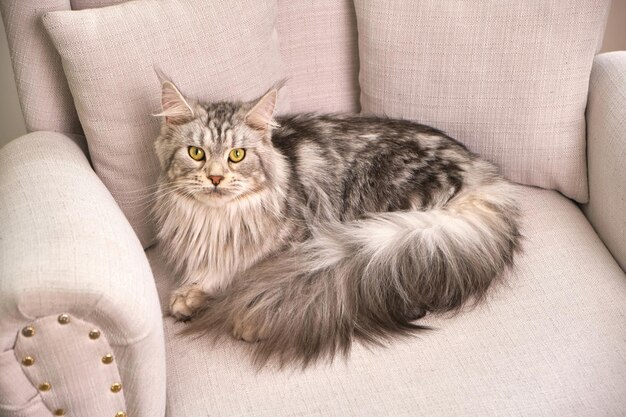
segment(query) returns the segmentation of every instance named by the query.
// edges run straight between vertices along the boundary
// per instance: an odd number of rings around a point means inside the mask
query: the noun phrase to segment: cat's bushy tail
[[[514,255],[519,246],[519,214],[513,195],[513,187],[507,182],[497,179],[488,184],[471,188],[458,194],[442,208],[425,211],[378,213],[362,220],[328,225],[315,231],[312,238],[288,252],[264,261],[237,279],[221,295],[207,300],[205,308],[190,323],[188,332],[208,332],[218,336],[228,332],[247,339],[255,339],[257,331],[262,340],[252,345],[258,365],[275,358],[281,365],[295,363],[305,366],[321,358],[333,358],[336,353],[347,353],[354,338],[369,343],[382,343],[394,336],[406,334],[425,328],[411,323],[424,310],[435,312],[455,311],[467,303],[481,299],[493,281],[501,277],[506,267],[512,264]]]

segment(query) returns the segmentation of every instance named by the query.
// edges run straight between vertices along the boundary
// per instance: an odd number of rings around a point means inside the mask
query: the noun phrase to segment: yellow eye
[[[245,149],[241,148],[235,148],[237,149],[232,149],[229,154],[229,160],[232,162],[237,163],[243,160],[245,156]]]
[[[193,146],[189,146],[188,149],[188,153],[191,158],[197,161],[202,161],[205,157],[205,153],[203,149]]]

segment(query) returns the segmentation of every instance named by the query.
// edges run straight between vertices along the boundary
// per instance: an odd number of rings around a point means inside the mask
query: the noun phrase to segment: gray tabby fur
[[[258,365],[275,358],[279,363],[307,365],[321,358],[332,359],[337,353],[348,354],[353,339],[376,344],[426,328],[411,322],[429,312],[452,312],[483,299],[489,287],[512,263],[520,244],[519,217],[514,187],[499,174],[497,168],[438,130],[409,121],[360,116],[301,114],[273,119],[276,89],[254,102],[203,104],[184,99],[173,86],[164,84],[162,130],[155,146],[162,168],[154,211],[162,252],[177,275],[179,287],[171,297],[171,313],[179,319],[192,318],[185,332],[235,336],[251,342]],[[193,145],[205,149],[206,161],[191,160],[186,149]],[[237,164],[226,159],[232,148],[246,148],[246,157]],[[216,187],[207,176],[216,174],[225,177]]]

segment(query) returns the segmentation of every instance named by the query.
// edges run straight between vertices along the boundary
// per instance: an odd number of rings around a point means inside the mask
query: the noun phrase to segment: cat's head
[[[156,116],[162,117],[161,133],[154,146],[162,169],[161,179],[163,192],[191,197],[210,206],[216,207],[255,196],[276,186],[280,155],[273,148],[271,142],[271,132],[277,125],[273,117],[279,88],[273,88],[260,98],[251,102],[221,102],[209,104],[199,103],[184,97],[173,83],[166,81],[162,85],[162,112]]]

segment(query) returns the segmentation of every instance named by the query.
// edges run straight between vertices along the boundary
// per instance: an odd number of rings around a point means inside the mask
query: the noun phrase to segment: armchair
[[[0,416],[39,416],[59,410],[79,416],[112,416],[121,410],[129,415],[150,416],[163,415],[165,399],[165,352],[161,312],[152,273],[145,254],[135,234],[108,191],[90,167],[83,136],[50,132],[33,132],[11,142],[0,150],[0,328],[0,345],[2,369],[0,373]],[[120,382],[123,390],[112,395],[111,386]],[[100,335],[94,340],[91,332],[96,328]],[[112,355],[112,363],[107,363],[106,355]]]
[[[39,17],[46,11],[109,5],[121,0],[44,0],[36,2],[0,0],[24,116],[30,133],[0,148],[0,417],[31,417],[45,415],[99,417],[162,417],[315,415],[326,416],[395,415],[479,416],[522,415],[626,415],[626,240],[626,51],[595,56],[586,115],[590,203],[579,206],[556,191],[520,185],[520,208],[524,214],[524,252],[502,286],[481,306],[453,317],[425,317],[425,323],[439,330],[375,350],[356,345],[348,359],[299,371],[277,369],[270,364],[258,372],[247,360],[245,343],[226,340],[216,345],[177,335],[183,324],[163,315],[159,301],[167,299],[171,276],[157,244],[144,250],[118,205],[91,166],[87,148],[60,61],[43,32]],[[325,111],[358,112],[358,62],[356,22],[351,0],[323,0],[311,3],[281,1],[277,29],[289,41],[280,45],[294,93],[302,99],[291,108],[307,112],[313,104]]]

